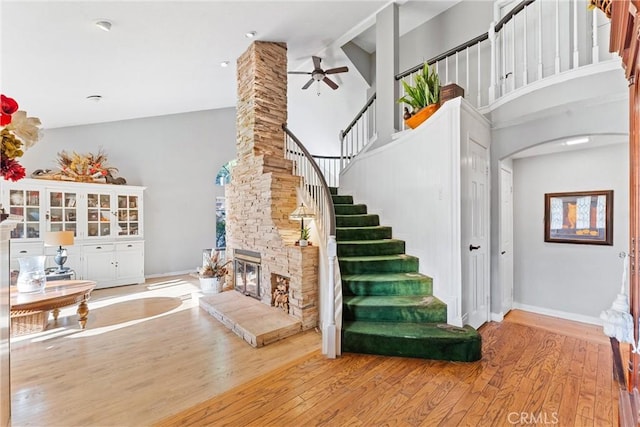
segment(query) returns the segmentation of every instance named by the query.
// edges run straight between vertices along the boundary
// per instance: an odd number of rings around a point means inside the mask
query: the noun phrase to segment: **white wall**
[[[109,158],[109,164],[120,169],[117,175],[126,178],[128,184],[147,186],[144,197],[145,211],[145,276],[174,272],[194,271],[201,262],[201,250],[215,246],[215,197],[224,195],[223,187],[214,185],[215,177],[221,166],[236,156],[235,141],[235,109],[229,108],[98,124],[45,130],[43,138],[20,159],[29,174],[36,169],[55,169],[56,154],[63,150],[81,153],[95,153],[101,146]]]
[[[433,278],[434,295],[448,304],[448,323],[462,325],[461,300],[461,216],[460,150],[461,132],[471,132],[475,139],[485,142],[489,133],[487,128],[485,137],[475,135],[475,124],[471,125],[474,115],[459,98],[444,104],[428,121],[412,131],[408,131],[390,143],[362,154],[354,159],[340,177],[340,193],[353,195],[355,203],[367,203],[369,213],[380,215],[381,224],[393,227],[393,237],[406,241],[406,254],[419,257],[419,271]]]
[[[597,318],[602,310],[609,308],[620,288],[622,271],[622,262],[618,255],[621,251],[628,252],[628,144],[616,144],[607,147],[513,160],[514,180],[514,302],[518,304]],[[614,232],[613,246],[606,246],[548,243],[544,243],[544,194],[555,192],[601,190],[614,190],[613,228]]]

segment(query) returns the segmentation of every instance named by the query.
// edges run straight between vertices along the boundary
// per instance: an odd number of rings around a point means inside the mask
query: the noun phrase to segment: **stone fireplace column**
[[[287,45],[283,43],[256,41],[237,60],[238,103],[237,108],[237,142],[238,162],[231,172],[231,182],[226,188],[227,204],[227,257],[233,257],[234,250],[241,250],[259,252],[261,257],[261,302],[272,305],[271,274],[275,274],[290,278],[289,298],[290,302],[289,314],[301,320],[304,330],[316,326],[318,318],[318,247],[301,248],[294,245],[299,236],[299,223],[289,219],[289,215],[297,206],[297,189],[300,183],[300,178],[292,174],[293,163],[284,157],[284,135],[281,125],[287,121]]]

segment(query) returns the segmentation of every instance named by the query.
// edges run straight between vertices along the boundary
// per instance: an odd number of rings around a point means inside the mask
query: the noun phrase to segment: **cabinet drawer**
[[[121,243],[116,243],[116,249],[118,252],[127,251],[142,251],[144,248],[144,242],[119,242]]]
[[[110,252],[114,251],[116,245],[107,243],[104,244],[100,243],[95,243],[97,244],[88,245],[84,245],[83,248],[83,252],[87,254],[92,253],[99,253]]]
[[[40,242],[16,243],[10,242],[10,255],[11,259],[20,257],[31,256],[44,255],[44,243]]]

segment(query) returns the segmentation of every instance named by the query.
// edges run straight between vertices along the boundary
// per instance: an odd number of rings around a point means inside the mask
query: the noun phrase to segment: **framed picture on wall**
[[[544,242],[557,243],[588,244],[601,245],[613,245],[613,190],[605,190],[601,191],[591,191],[556,193],[545,193]]]

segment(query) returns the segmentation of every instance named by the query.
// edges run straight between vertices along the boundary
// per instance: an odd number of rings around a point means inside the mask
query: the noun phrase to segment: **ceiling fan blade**
[[[339,73],[348,72],[348,67],[344,66],[342,67],[338,67],[330,69],[325,71],[325,74],[334,74]]]
[[[310,72],[296,71],[289,71],[288,74],[305,74],[309,75],[313,73]]]
[[[315,81],[312,77],[302,88],[303,90],[306,89],[311,86],[311,84]]]
[[[313,63],[314,65],[314,69],[320,69],[321,58],[314,56],[312,56]]]
[[[334,90],[336,90],[338,87],[338,85],[330,79],[328,77],[324,77],[323,81],[330,87]]]

